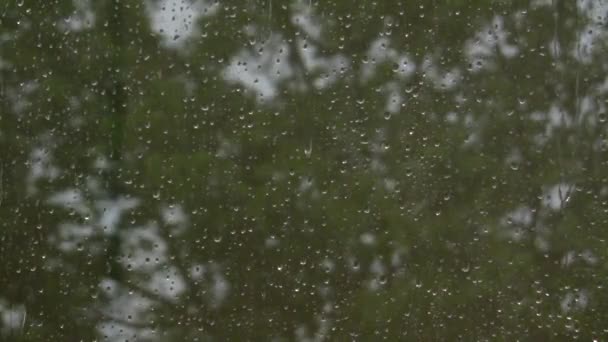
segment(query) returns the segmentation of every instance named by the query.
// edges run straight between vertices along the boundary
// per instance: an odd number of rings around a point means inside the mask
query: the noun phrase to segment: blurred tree
[[[139,341],[246,340],[552,340],[591,339],[606,336],[606,233],[600,227],[606,220],[606,68],[607,6],[597,1],[508,2],[450,1],[442,3],[389,1],[219,1],[23,1],[1,4],[0,59],[1,94],[0,119],[0,335],[7,340],[135,340]]]

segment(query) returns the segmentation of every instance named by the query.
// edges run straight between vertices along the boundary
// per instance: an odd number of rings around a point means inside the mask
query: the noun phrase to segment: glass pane
[[[17,0],[0,2],[0,341],[268,341],[597,340],[608,335],[608,245],[608,169],[607,92],[608,2],[600,0],[468,1],[225,0]]]

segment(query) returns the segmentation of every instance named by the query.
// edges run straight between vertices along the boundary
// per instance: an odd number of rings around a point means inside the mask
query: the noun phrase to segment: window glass
[[[608,335],[608,229],[608,112],[608,2],[600,0],[468,1],[320,0],[8,0],[0,4],[0,341],[267,341],[600,340]]]

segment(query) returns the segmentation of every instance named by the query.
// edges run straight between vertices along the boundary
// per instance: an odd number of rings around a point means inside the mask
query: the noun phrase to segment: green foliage
[[[263,1],[181,2],[172,5],[161,1],[30,1],[10,1],[0,6],[0,261],[0,338],[11,341],[94,340],[180,341],[185,340],[545,340],[598,339],[606,335],[607,301],[603,280],[607,278],[606,185],[606,17],[598,4],[590,10],[575,2],[459,1]],[[168,14],[175,33],[155,31],[154,10]],[[193,27],[191,35],[178,30]]]

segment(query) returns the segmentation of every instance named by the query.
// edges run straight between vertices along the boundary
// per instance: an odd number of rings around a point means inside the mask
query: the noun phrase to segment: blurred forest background
[[[0,6],[0,341],[410,341],[471,340],[589,341],[608,337],[608,128],[608,1],[596,0],[511,1],[287,0],[3,0]]]

